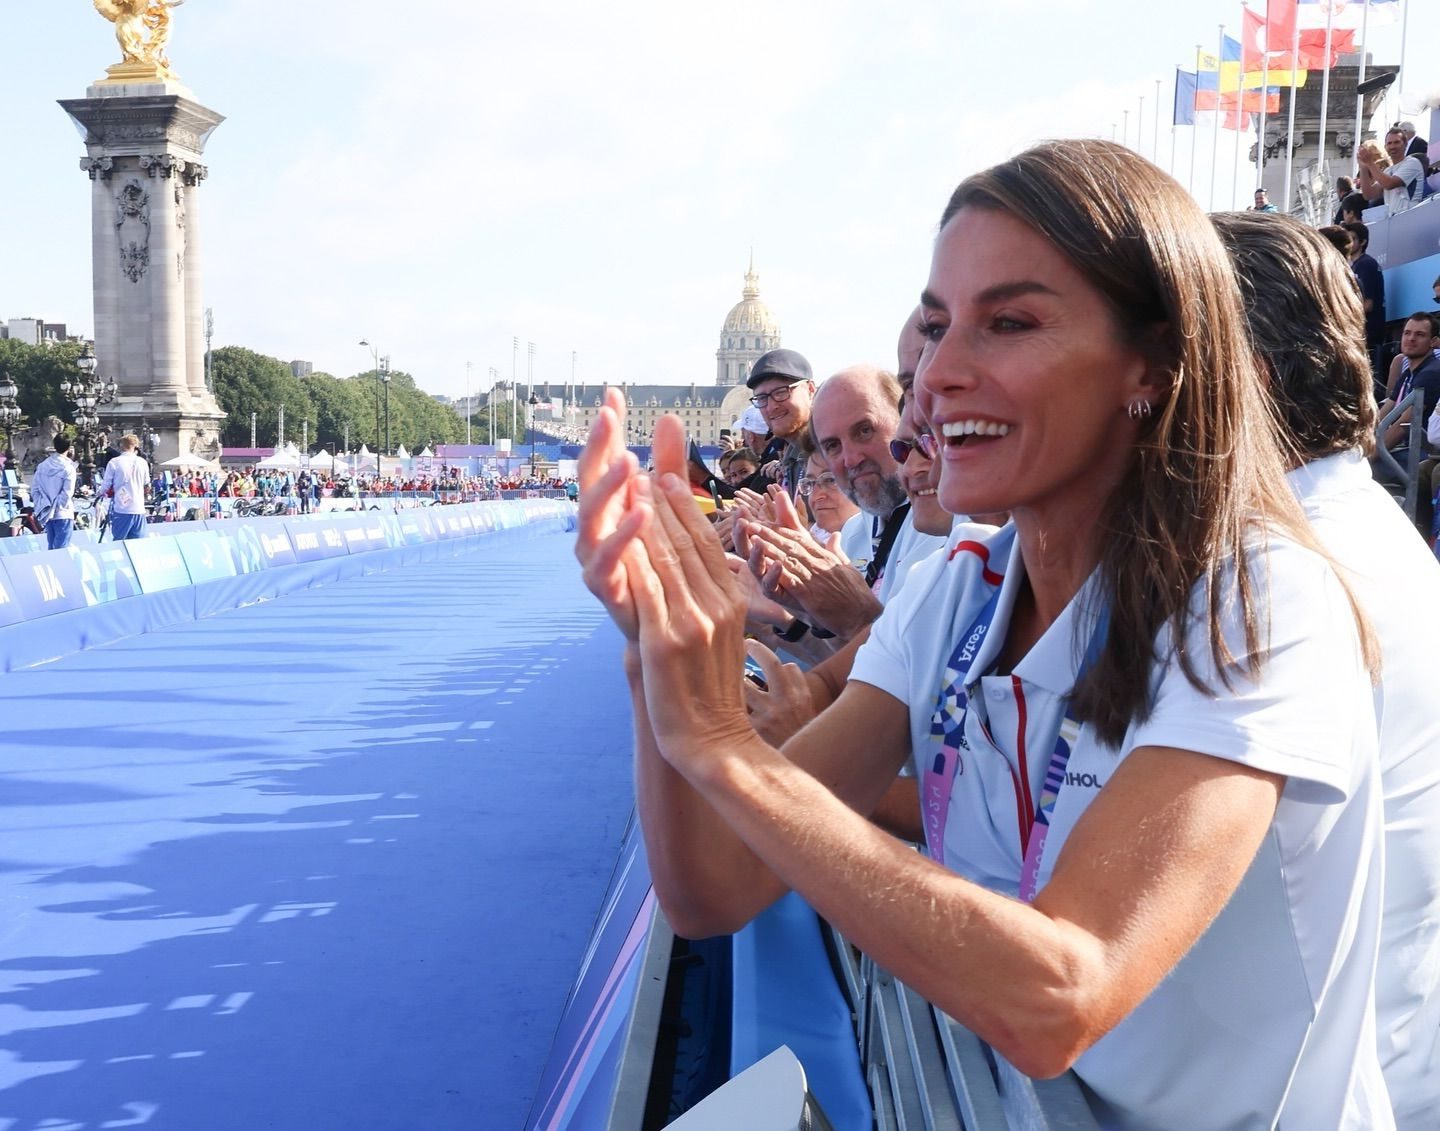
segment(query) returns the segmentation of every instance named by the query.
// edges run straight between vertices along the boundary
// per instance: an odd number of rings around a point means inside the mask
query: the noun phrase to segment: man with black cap
[[[784,486],[787,493],[793,498],[808,458],[804,440],[808,430],[815,387],[810,363],[795,350],[781,348],[767,352],[755,361],[747,380],[747,386],[752,392],[751,401],[764,417],[773,437],[762,456],[761,472]]]

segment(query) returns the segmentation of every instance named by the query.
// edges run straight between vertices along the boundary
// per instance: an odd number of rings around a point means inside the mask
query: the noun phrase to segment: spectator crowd
[[[635,726],[637,801],[657,893],[673,927],[692,938],[740,929],[793,889],[862,949],[1033,1076],[1075,1071],[1106,1127],[1435,1127],[1440,1104],[1440,714],[1427,671],[1440,635],[1440,571],[1430,508],[1408,516],[1386,490],[1383,454],[1440,416],[1440,326],[1429,311],[1407,317],[1395,358],[1379,351],[1387,323],[1351,194],[1339,199],[1342,227],[1317,234],[1257,196],[1254,210],[1206,218],[1172,179],[1125,148],[1087,140],[1048,143],[961,183],[943,212],[919,306],[903,319],[893,369],[858,363],[817,380],[805,355],[787,347],[760,356],[748,376],[752,407],[712,469],[669,416],[657,426],[648,470],[627,450],[624,399],[610,394],[582,456],[578,554],[586,582],[621,630]],[[1413,135],[1397,127],[1342,188],[1400,209],[1424,194]]]

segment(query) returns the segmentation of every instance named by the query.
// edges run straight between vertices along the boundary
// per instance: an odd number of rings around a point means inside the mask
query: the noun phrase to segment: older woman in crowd
[[[692,937],[734,930],[791,887],[869,954],[1032,1076],[1076,1070],[1104,1125],[1122,1128],[1392,1127],[1375,1048],[1373,994],[1382,886],[1371,635],[1289,493],[1227,256],[1204,215],[1170,177],[1117,144],[1076,140],[1047,144],[963,182],[944,211],[922,302],[927,343],[915,381],[918,407],[940,441],[940,501],[953,514],[1011,511],[1012,523],[983,541],[962,538],[921,565],[875,625],[840,699],[778,751],[752,731],[739,687],[745,597],[683,481],[683,428],[671,417],[656,427],[656,476],[642,476],[623,447],[623,402],[612,393],[583,459],[584,498],[577,549],[588,583],[624,632],[635,722],[638,804],[657,893],[674,928]],[[918,770],[928,855],[918,855],[863,819],[908,757]]]

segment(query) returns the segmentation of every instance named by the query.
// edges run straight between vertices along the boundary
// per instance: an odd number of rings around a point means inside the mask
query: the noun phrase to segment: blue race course
[[[620,847],[632,798],[618,638],[580,583],[570,536],[510,531],[455,556],[343,579],[9,672],[0,683],[6,730],[0,745],[0,896],[0,1131],[140,1126],[171,1131],[517,1128],[523,1124]]]

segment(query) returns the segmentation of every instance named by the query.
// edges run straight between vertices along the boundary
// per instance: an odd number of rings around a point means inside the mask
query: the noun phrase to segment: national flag
[[[1220,87],[1222,91],[1241,89],[1251,90],[1263,87],[1304,87],[1309,76],[1305,66],[1292,67],[1288,40],[1282,46],[1271,39],[1267,53],[1264,35],[1266,21],[1258,14],[1245,7],[1242,34],[1242,61],[1238,74],[1229,70],[1229,65],[1222,65]]]
[[[1278,109],[1278,85],[1259,90],[1264,77],[1251,88],[1242,90],[1239,80],[1243,51],[1240,42],[1226,35],[1222,41],[1222,55],[1200,51],[1197,65],[1195,109],[1200,111],[1243,110],[1258,113],[1264,107],[1268,113]]]
[[[1307,28],[1324,30],[1328,25],[1333,29],[1356,31],[1366,26],[1368,9],[1368,24],[1374,26],[1394,23],[1400,13],[1400,0],[1298,0],[1296,7],[1298,25],[1302,30]]]
[[[1299,55],[1295,55],[1295,0],[1270,0],[1265,19],[1247,9],[1242,36],[1249,69],[1264,68],[1263,48],[1268,50],[1270,61],[1270,81],[1277,86],[1305,86],[1304,78],[1292,84],[1289,71],[1327,71],[1344,55],[1355,55],[1355,31],[1341,27],[1331,27],[1331,53],[1325,54],[1325,21],[1317,29],[1300,24]]]
[[[1196,73],[1177,68],[1176,72],[1173,117],[1173,125],[1195,125],[1197,78]]]

